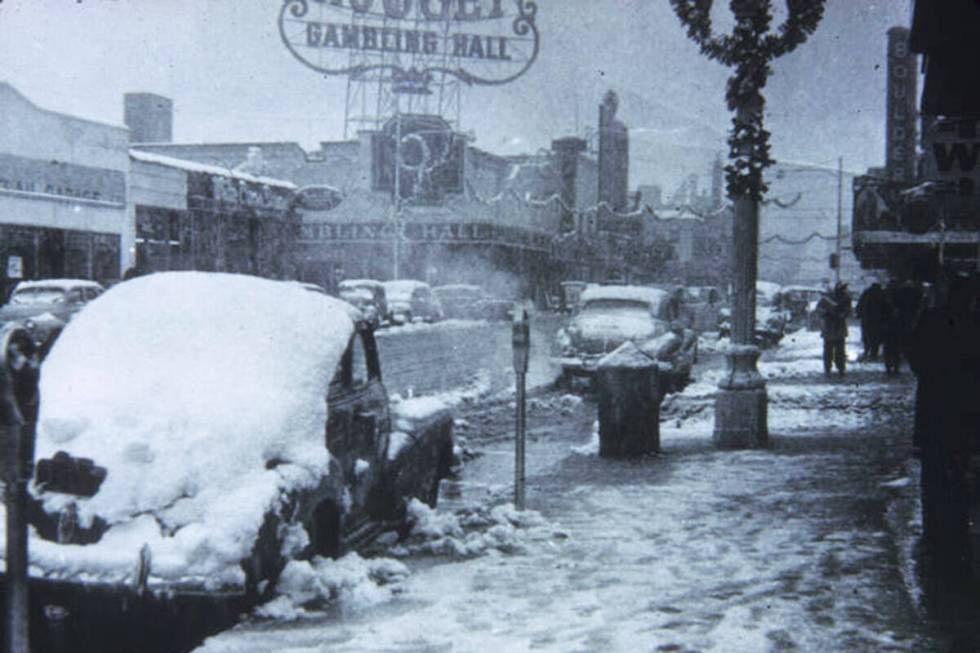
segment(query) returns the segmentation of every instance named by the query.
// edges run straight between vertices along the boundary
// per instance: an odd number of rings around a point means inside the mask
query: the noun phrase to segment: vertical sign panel
[[[888,57],[886,165],[888,179],[897,182],[911,182],[915,181],[916,109],[917,85],[916,57],[910,50],[909,43],[910,33],[908,29],[901,27],[894,27],[888,31]]]

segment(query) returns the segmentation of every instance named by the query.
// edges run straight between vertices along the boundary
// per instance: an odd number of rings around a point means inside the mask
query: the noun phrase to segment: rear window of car
[[[649,304],[643,302],[620,299],[593,299],[586,303],[582,310],[587,311],[640,311],[649,312],[650,308]]]
[[[11,299],[12,304],[28,305],[31,304],[50,303],[64,300],[65,294],[64,289],[53,287],[33,287],[19,290],[14,293]]]

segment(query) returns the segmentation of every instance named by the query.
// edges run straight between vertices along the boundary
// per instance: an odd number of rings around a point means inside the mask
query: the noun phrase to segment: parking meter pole
[[[529,322],[527,313],[523,306],[515,305],[512,337],[513,335],[513,358],[516,382],[515,451],[515,492],[514,501],[516,509],[525,510],[525,458],[526,436],[526,374],[528,367],[529,350],[530,346],[529,331]]]
[[[4,495],[6,506],[6,579],[5,650],[11,653],[29,653],[29,643],[27,484],[32,475],[37,399],[37,360],[32,340],[25,330],[9,327],[0,332],[0,448],[0,475],[4,484]]]

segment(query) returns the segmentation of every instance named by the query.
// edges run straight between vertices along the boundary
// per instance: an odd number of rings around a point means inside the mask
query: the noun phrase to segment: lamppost
[[[711,11],[713,0],[670,0],[675,12],[704,55],[733,69],[727,88],[726,97],[729,109],[734,112],[733,127],[729,134],[730,162],[726,169],[729,195],[734,205],[732,345],[727,354],[729,372],[720,384],[716,402],[714,439],[717,446],[724,448],[764,446],[768,440],[766,388],[756,366],[760,351],[753,344],[755,312],[755,287],[758,263],[759,204],[767,188],[762,178],[763,170],[770,165],[768,133],[764,128],[764,99],[762,92],[770,74],[773,60],[794,50],[815,30],[823,16],[824,0],[786,0],[787,17],[776,33],[770,30],[772,19],[772,0],[730,0],[729,6],[737,22],[730,36],[713,35]]]

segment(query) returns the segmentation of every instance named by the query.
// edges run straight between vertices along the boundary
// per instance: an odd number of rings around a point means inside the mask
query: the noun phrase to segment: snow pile
[[[409,519],[412,526],[408,539],[389,549],[389,554],[400,557],[419,554],[440,555],[456,558],[471,558],[480,556],[492,550],[513,554],[525,552],[529,541],[552,539],[556,533],[538,512],[530,510],[517,511],[511,503],[491,507],[482,505],[460,509],[454,513],[442,513],[415,499],[408,506]]]
[[[400,591],[400,584],[409,574],[408,568],[399,561],[386,558],[364,559],[354,552],[335,561],[318,557],[310,561],[291,561],[285,567],[276,588],[279,596],[257,609],[255,615],[261,618],[287,621],[307,616],[310,611],[321,611],[328,607],[339,606],[344,612],[356,612],[385,602]]]
[[[473,382],[467,386],[457,389],[432,395],[417,397],[404,397],[399,394],[390,395],[393,429],[412,432],[416,422],[429,419],[443,411],[451,409],[456,406],[474,401],[488,394],[491,389],[491,381],[489,375],[485,373],[480,373],[475,378]]]
[[[248,555],[264,515],[279,505],[284,490],[313,486],[327,473],[329,456],[324,445],[327,386],[354,329],[345,303],[294,285],[238,275],[165,272],[121,283],[90,304],[67,327],[44,364],[36,458],[51,458],[57,451],[92,459],[109,473],[95,497],[77,500],[80,522],[89,523],[97,515],[111,526],[100,544],[82,547],[61,546],[39,541],[31,544],[33,560],[48,571],[113,575],[129,574],[144,542],[151,547],[154,577],[174,578],[199,577],[217,585],[242,581],[238,562]],[[58,511],[69,496],[41,495],[48,511]]]
[[[376,331],[376,338],[383,338],[393,336],[397,334],[404,334],[435,331],[461,330],[479,328],[488,326],[489,322],[482,320],[472,320],[450,319],[432,323],[418,322],[394,326]]]
[[[571,448],[572,453],[585,456],[591,456],[598,455],[600,444],[599,422],[597,419],[593,424],[592,430],[589,442],[580,446],[576,446]]]

